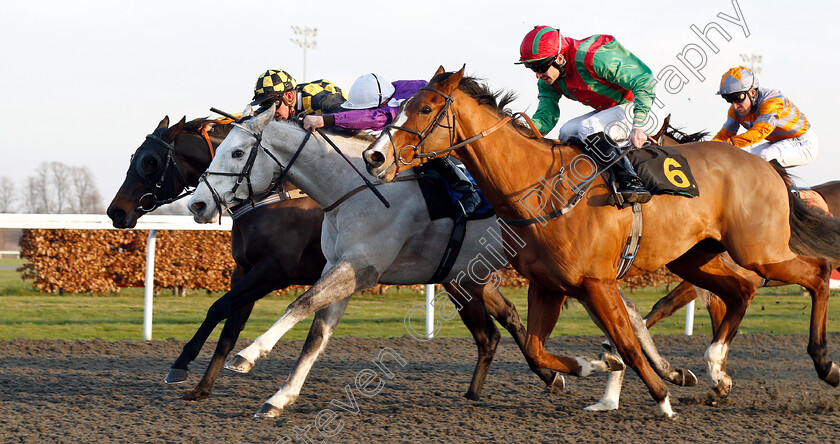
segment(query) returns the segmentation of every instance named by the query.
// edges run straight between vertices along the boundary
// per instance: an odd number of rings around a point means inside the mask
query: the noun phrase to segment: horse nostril
[[[373,151],[369,155],[369,162],[372,166],[376,167],[381,166],[384,162],[385,161],[384,156],[382,153]]]
[[[200,211],[204,210],[205,207],[206,209],[206,204],[203,202],[195,202],[192,206],[196,211]]]

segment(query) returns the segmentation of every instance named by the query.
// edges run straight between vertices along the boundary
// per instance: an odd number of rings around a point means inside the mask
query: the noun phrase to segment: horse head
[[[441,65],[437,70],[428,85],[422,88],[409,99],[405,101],[402,108],[392,124],[384,130],[380,136],[363,154],[367,169],[370,174],[383,180],[392,180],[398,173],[420,164],[427,158],[438,157],[440,153],[434,153],[430,147],[450,146],[455,137],[454,117],[451,110],[452,96],[463,78],[465,67],[454,73],[446,73]]]
[[[116,228],[133,228],[139,217],[153,210],[166,201],[175,197],[187,186],[175,160],[176,155],[174,145],[176,139],[183,130],[187,119],[183,118],[169,129],[169,117],[165,116],[154,131],[148,135],[132,156],[124,181],[108,208],[107,213]]]
[[[258,157],[268,157],[261,144],[263,130],[274,118],[274,106],[255,117],[250,104],[242,114],[242,123],[235,124],[233,129],[217,148],[215,157],[202,176],[196,189],[188,204],[188,209],[193,215],[196,222],[203,223],[216,222],[221,215],[221,211],[250,200],[255,191],[261,191],[269,187],[274,175],[275,162],[258,161]]]

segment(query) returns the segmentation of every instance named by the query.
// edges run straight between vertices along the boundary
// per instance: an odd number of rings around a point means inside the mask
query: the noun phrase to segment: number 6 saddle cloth
[[[669,194],[690,197],[699,196],[699,190],[688,163],[684,156],[671,147],[651,145],[639,149],[633,150],[627,155],[640,179],[648,190],[653,194]]]

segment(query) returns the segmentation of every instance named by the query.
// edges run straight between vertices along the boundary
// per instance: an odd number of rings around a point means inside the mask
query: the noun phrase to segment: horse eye
[[[240,149],[236,149],[232,154],[232,157],[235,158],[240,158],[244,156],[244,151]]]
[[[430,107],[428,106],[423,106],[420,111],[421,114],[430,114],[432,111]]]
[[[157,170],[158,166],[157,159],[151,156],[147,156],[142,159],[141,167],[145,173],[151,173]]]

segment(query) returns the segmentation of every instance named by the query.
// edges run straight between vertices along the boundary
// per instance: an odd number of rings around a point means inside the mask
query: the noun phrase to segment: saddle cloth
[[[447,181],[426,164],[415,169],[419,176],[418,183],[427,205],[430,219],[450,218],[454,219],[460,214],[461,210],[458,200],[461,196],[454,192]],[[476,188],[482,202],[472,213],[467,215],[467,220],[473,220],[484,219],[496,215],[491,206],[481,191],[477,189],[476,183],[469,173],[465,171],[469,179]]]
[[[651,194],[668,194],[689,197],[699,196],[699,190],[688,163],[684,156],[671,147],[650,145],[639,149],[633,150],[627,155],[640,179]]]

